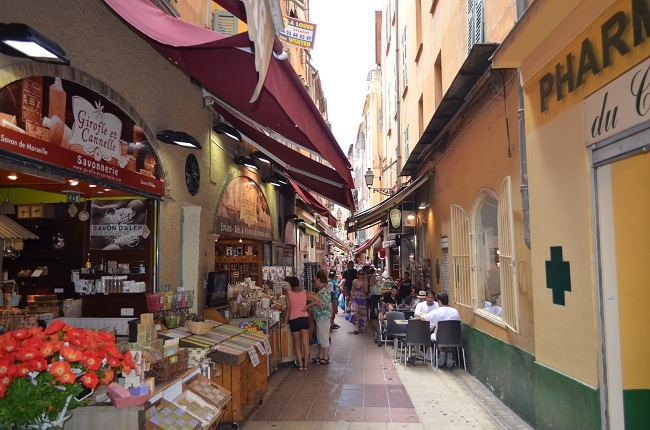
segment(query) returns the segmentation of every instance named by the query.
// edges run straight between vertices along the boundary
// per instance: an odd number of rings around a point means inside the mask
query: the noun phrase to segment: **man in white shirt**
[[[439,308],[438,304],[435,299],[435,293],[431,290],[426,291],[421,291],[417,294],[420,301],[415,308],[414,315],[417,317],[427,314],[432,311]],[[434,326],[433,322],[431,322],[432,329]]]
[[[436,341],[436,329],[439,321],[455,320],[460,321],[460,317],[458,311],[454,308],[449,307],[449,296],[443,292],[437,295],[438,308],[431,311],[421,316],[420,319],[428,321],[432,324],[431,333],[431,340]],[[444,348],[439,348],[439,357],[438,361],[439,365],[446,362],[448,368],[453,367],[453,360],[451,352],[447,352]]]

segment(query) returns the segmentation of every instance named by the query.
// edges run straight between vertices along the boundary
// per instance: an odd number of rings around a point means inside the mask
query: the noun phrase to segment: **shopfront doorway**
[[[647,329],[650,325],[650,313],[646,310],[650,299],[650,290],[648,286],[647,266],[650,259],[650,229],[647,216],[650,211],[650,194],[647,190],[647,185],[650,181],[650,154],[638,153],[623,159],[596,168],[597,230],[599,234],[599,253],[602,319],[604,349],[603,364],[605,407],[608,412],[608,428],[641,428],[649,418],[647,408],[642,407],[650,398],[650,370],[646,364],[650,351],[650,334]]]

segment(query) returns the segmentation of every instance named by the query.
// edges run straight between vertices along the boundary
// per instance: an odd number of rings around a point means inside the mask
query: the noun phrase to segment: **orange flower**
[[[34,359],[29,362],[29,366],[32,371],[35,371],[40,372],[46,370],[48,365],[47,361],[43,358],[38,357]]]
[[[1,384],[0,385],[0,398],[4,398],[7,391],[8,390],[8,386]]]
[[[64,373],[56,378],[60,383],[65,384],[71,384],[75,383],[76,379],[76,375],[72,372],[70,371]]]
[[[124,355],[124,364],[129,366],[133,368],[134,364],[132,360],[132,356],[131,351],[127,351]]]
[[[23,347],[17,351],[16,356],[19,360],[23,361],[23,362],[31,360],[39,356],[40,356],[40,354],[39,350],[35,348]]]
[[[93,370],[97,370],[99,369],[101,365],[101,361],[96,353],[88,351],[87,351],[83,353],[83,358],[82,362],[88,369]]]
[[[110,369],[103,372],[103,376],[100,375],[100,383],[104,385],[108,385],[114,378],[114,374],[113,370]]]
[[[112,357],[108,357],[107,359],[108,365],[112,368],[116,368],[120,366],[121,364],[120,360]]]
[[[121,359],[124,357],[123,356],[119,351],[115,345],[109,345],[106,349],[106,356],[108,357],[112,357],[117,359]]]
[[[49,336],[57,333],[63,329],[65,325],[64,321],[62,320],[55,320],[51,325],[44,330],[44,334]]]
[[[63,347],[61,350],[61,354],[67,362],[76,362],[80,361],[83,357],[82,356],[82,352],[72,347],[68,346],[67,347]]]
[[[131,371],[133,366],[123,365],[122,370],[123,374],[128,375]]]
[[[28,329],[28,331],[32,337],[33,337],[37,338],[41,340],[45,337],[43,333],[43,328],[39,326],[35,326]]]
[[[14,373],[15,378],[16,377],[26,377],[31,371],[28,361],[24,363],[21,363],[16,365],[16,369]]]
[[[2,349],[7,353],[11,353],[15,351],[19,346],[19,342],[17,339],[10,335],[11,336],[7,336],[3,339],[2,346],[1,350]]]
[[[60,376],[66,373],[71,371],[71,369],[69,363],[65,361],[58,361],[54,363],[53,363],[49,369],[49,372],[58,378]]]
[[[0,377],[4,376],[5,375],[13,375],[15,371],[15,366],[13,358],[9,357],[0,357]]]
[[[40,349],[40,356],[44,358],[47,358],[53,355],[57,350],[55,347],[55,342],[51,341],[44,342]]]
[[[13,376],[8,374],[7,374],[0,376],[0,386],[4,386],[3,385],[8,387],[12,383],[13,379]]]
[[[21,342],[21,348],[31,348],[37,350],[41,349],[42,343],[43,343],[41,338],[37,337],[31,337]]]
[[[83,385],[89,388],[94,389],[97,385],[99,381],[94,371],[90,371],[85,373],[80,378]]]
[[[115,342],[115,338],[112,334],[105,332],[97,332],[97,336],[100,341],[105,342]]]
[[[31,334],[25,329],[17,329],[19,330],[14,330],[10,332],[12,336],[16,339],[20,340],[27,339]]]

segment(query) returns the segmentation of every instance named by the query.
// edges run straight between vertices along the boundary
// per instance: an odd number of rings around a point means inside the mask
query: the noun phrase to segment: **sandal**
[[[329,364],[329,358],[327,359],[321,358],[317,364],[321,365],[325,365]]]
[[[311,361],[312,364],[319,364],[319,361],[322,359],[317,356],[318,357],[313,358]]]
[[[302,368],[298,370],[306,371],[310,369],[309,368],[308,366],[302,366]]]

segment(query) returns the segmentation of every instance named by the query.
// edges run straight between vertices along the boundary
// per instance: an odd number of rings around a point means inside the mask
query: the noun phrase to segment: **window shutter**
[[[474,0],[467,0],[467,24],[468,28],[467,29],[468,33],[467,40],[467,49],[468,55],[474,43],[473,41],[474,29],[474,22],[475,24],[474,15],[475,15],[474,10]]]
[[[469,218],[463,208],[457,205],[451,205],[451,242],[450,247],[453,279],[456,292],[455,297],[456,303],[471,306],[471,291],[470,244],[470,233]]]
[[[498,213],[499,232],[498,236],[499,240],[499,264],[501,287],[501,296],[502,318],[504,322],[509,328],[518,333],[519,329],[518,322],[519,318],[518,299],[518,289],[517,262],[515,256],[514,229],[514,219],[512,207],[511,177],[509,176],[504,179],[499,192],[497,213]]]
[[[224,11],[215,11],[214,13],[213,30],[219,33],[231,36],[238,33],[238,21],[236,17],[229,13]]]

